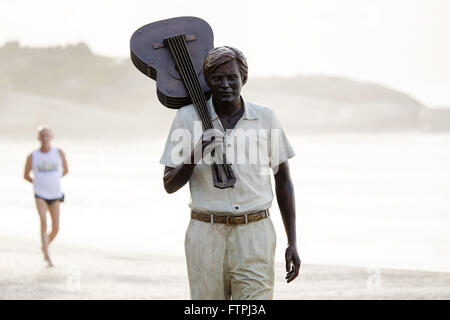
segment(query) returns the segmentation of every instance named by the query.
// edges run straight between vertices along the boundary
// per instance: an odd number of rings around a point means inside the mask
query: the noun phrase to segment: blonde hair
[[[39,125],[37,128],[37,134],[39,135],[42,131],[47,130],[51,133],[52,133],[52,132],[51,128],[47,125],[45,124],[41,124],[43,125]]]

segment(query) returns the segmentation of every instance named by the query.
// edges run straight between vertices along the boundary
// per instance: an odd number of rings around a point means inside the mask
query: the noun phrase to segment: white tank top
[[[62,197],[61,186],[60,182],[62,174],[62,159],[60,154],[58,148],[51,147],[47,153],[42,152],[38,149],[32,152],[32,169],[34,176],[33,183],[34,193],[40,197],[51,200],[52,199],[58,199]]]

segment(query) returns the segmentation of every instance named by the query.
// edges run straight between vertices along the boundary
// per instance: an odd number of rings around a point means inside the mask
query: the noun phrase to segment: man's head
[[[53,138],[53,134],[51,129],[46,125],[40,125],[37,129],[38,136],[38,140],[40,141],[42,145],[50,145],[50,143]]]
[[[246,59],[242,52],[232,47],[224,46],[226,47],[218,47],[209,51],[205,59],[203,66],[203,71],[205,79],[214,97],[222,101],[230,101],[240,97],[240,92],[243,85],[247,82],[248,67]]]

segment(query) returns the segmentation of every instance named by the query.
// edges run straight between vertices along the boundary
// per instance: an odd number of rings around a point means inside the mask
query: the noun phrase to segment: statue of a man
[[[163,180],[165,189],[168,193],[176,192],[189,181],[191,197],[191,219],[185,236],[185,248],[191,299],[272,299],[274,284],[274,261],[276,242],[276,235],[269,213],[273,198],[270,176],[270,167],[273,171],[277,199],[287,235],[288,244],[285,254],[287,283],[298,277],[300,264],[296,243],[295,206],[294,191],[287,160],[296,155],[272,109],[243,100],[240,93],[247,80],[248,69],[247,62],[241,51],[231,47],[219,47],[211,50],[205,58],[203,72],[213,97],[207,102],[215,130],[206,131],[180,164],[173,160],[174,148],[179,141],[171,135],[177,130],[181,129],[194,136],[194,122],[199,120],[192,104],[179,109],[173,122],[161,161],[165,167]],[[196,157],[196,152],[206,156],[211,147],[224,149],[238,181],[232,188],[220,189],[214,187],[211,172],[211,166]],[[255,162],[255,153],[267,155],[268,160],[266,172],[263,163]],[[236,161],[229,159],[227,149],[236,147]],[[259,147],[264,145],[268,146],[262,153]],[[256,149],[251,147],[256,144]]]

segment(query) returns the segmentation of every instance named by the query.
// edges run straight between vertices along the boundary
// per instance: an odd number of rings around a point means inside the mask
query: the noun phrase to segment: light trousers
[[[213,299],[217,300],[230,299],[237,300],[272,299],[274,286],[274,261],[276,242],[276,236],[274,227],[270,217],[258,221],[240,225],[213,224],[191,219],[185,237],[185,249],[191,299],[200,300]]]

